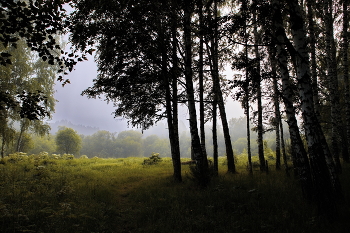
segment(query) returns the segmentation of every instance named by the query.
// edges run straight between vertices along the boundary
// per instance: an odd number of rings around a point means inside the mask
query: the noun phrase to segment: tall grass
[[[347,220],[349,213],[349,166],[345,165],[342,179],[345,195],[340,211],[342,216],[336,224],[331,224],[318,218],[315,207],[302,199],[298,183],[292,178],[286,177],[283,171],[272,171],[268,175],[256,171],[252,176],[247,173],[245,159],[238,158],[238,174],[226,174],[225,158],[220,159],[219,176],[214,178],[206,189],[200,188],[188,177],[190,173],[188,165],[182,167],[184,180],[181,184],[172,181],[172,166],[170,158],[163,158],[161,162],[153,165],[143,165],[144,158],[111,159],[58,157],[43,154],[27,156],[14,155],[2,161],[0,165],[0,232],[168,232],[345,232],[350,226]]]

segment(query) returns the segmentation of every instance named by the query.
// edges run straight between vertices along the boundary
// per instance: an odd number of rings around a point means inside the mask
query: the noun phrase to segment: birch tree
[[[334,164],[328,146],[314,110],[313,93],[311,84],[309,58],[308,56],[304,16],[302,9],[297,0],[292,0],[287,3],[290,11],[290,22],[293,44],[295,51],[290,51],[296,65],[296,73],[298,90],[301,102],[301,108],[308,147],[310,162],[310,166],[313,173],[313,182],[315,189],[315,196],[318,204],[323,213],[332,214],[336,213],[335,196],[340,194],[341,190],[340,184],[336,174]]]

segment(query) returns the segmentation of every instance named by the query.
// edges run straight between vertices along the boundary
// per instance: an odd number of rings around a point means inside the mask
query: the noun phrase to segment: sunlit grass
[[[144,158],[105,159],[97,158],[76,158],[64,157],[56,158],[46,155],[19,156],[15,155],[2,161],[0,165],[0,232],[144,232],[342,232],[350,227],[346,218],[349,214],[348,196],[349,190],[349,165],[344,165],[342,179],[345,196],[340,209],[342,216],[336,224],[332,225],[318,218],[314,206],[305,202],[302,198],[298,182],[290,177],[286,177],[284,171],[275,171],[272,166],[268,175],[255,169],[253,175],[249,175],[246,169],[247,164],[244,156],[236,157],[238,174],[228,174],[224,158],[219,159],[219,176],[213,178],[206,189],[199,188],[189,177],[189,165],[182,166],[184,182],[180,183],[173,182],[171,158],[162,158],[162,161],[154,165],[143,165]]]

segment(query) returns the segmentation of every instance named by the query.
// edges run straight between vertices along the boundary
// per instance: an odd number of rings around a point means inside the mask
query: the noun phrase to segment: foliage
[[[98,52],[96,57],[98,68],[100,72],[93,86],[82,92],[90,97],[94,97],[103,95],[106,100],[114,102],[117,107],[115,111],[115,116],[122,116],[129,120],[131,125],[147,129],[163,117],[164,87],[162,86],[161,59],[159,52],[161,48],[159,42],[159,26],[155,24],[166,9],[163,4],[153,1],[124,2],[123,4],[113,1],[98,1],[85,0],[73,2],[75,10],[71,16],[71,40],[75,46],[83,51],[97,45]]]
[[[69,1],[35,1],[37,0],[15,1],[11,0],[9,1],[1,1],[0,16],[0,69],[8,69],[20,61],[16,55],[16,51],[24,47],[28,49],[23,55],[32,56],[49,65],[53,65],[57,68],[55,72],[65,73],[67,68],[70,72],[78,60],[84,60],[84,56],[76,56],[71,53],[63,51],[62,45],[57,35],[62,35],[65,31],[66,25],[64,21],[66,15],[62,5]],[[7,88],[1,87],[0,94],[1,100],[0,111],[7,109],[13,109],[19,112],[21,118],[26,118],[32,120],[40,118],[49,115],[48,109],[44,108],[43,105],[50,96],[45,94],[42,90],[38,89],[34,90],[24,90],[19,92],[15,95]],[[62,75],[57,79],[63,80]],[[22,67],[22,71],[26,71],[25,67]],[[2,72],[1,78],[5,77]],[[64,84],[70,81],[66,80]],[[17,83],[19,87],[22,85]]]
[[[1,137],[5,137],[4,143],[3,154],[10,153],[14,151],[28,151],[28,148],[23,148],[25,142],[28,137],[27,133],[30,132],[40,135],[48,134],[49,126],[43,121],[51,116],[55,106],[54,91],[54,82],[57,72],[57,66],[53,66],[43,60],[33,52],[32,52],[23,39],[16,41],[17,46],[8,48],[0,47],[1,51],[6,51],[11,54],[11,63],[6,66],[0,66],[0,70],[1,74],[0,83],[1,90],[6,90],[7,98],[0,98],[0,117],[2,132]],[[10,99],[15,102],[11,106],[7,106],[6,99]],[[9,133],[12,129],[17,131],[14,137],[9,137]]]
[[[33,51],[37,52],[38,56],[44,61],[48,61],[48,63],[52,65],[56,64],[60,66],[59,72],[64,72],[67,68],[70,72],[78,60],[84,59],[85,56],[80,57],[62,50],[62,46],[55,36],[65,34],[66,26],[66,11],[63,7],[63,5],[71,0],[53,1],[43,1],[27,0],[25,1],[1,1],[0,24],[1,31],[0,42],[1,47],[17,48],[19,40],[23,40],[26,41],[27,46]],[[13,63],[13,61],[11,52],[2,52],[0,58],[0,65],[5,66]],[[59,80],[63,80],[61,76]],[[59,52],[56,51],[58,48]]]
[[[79,154],[81,147],[81,143],[82,139],[81,138],[77,133],[76,131],[70,128],[62,127],[57,133],[55,140],[56,141],[57,149],[58,152],[68,154]]]

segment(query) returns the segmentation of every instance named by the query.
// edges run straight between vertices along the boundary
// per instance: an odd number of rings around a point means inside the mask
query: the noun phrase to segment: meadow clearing
[[[170,158],[163,158],[160,162],[150,165],[144,165],[145,158],[132,157],[119,159],[88,158],[83,156],[79,159],[69,155],[59,156],[42,153],[35,155],[14,154],[1,160],[0,167],[0,232],[55,232],[59,233],[72,232],[113,232],[117,233],[126,232],[281,232],[345,232],[350,227],[349,189],[349,164],[344,164],[341,180],[343,185],[344,198],[339,206],[339,221],[330,223],[317,216],[317,209],[311,204],[307,204],[302,197],[298,182],[295,178],[286,176],[284,171],[276,171],[271,168],[269,174],[261,173],[257,170],[250,176],[246,170],[246,160],[242,157],[237,157],[238,174],[226,174],[225,158],[219,158],[219,176],[213,177],[207,189],[200,189],[192,179],[189,170],[189,165],[182,165],[183,183],[174,183],[172,177],[172,163]]]

